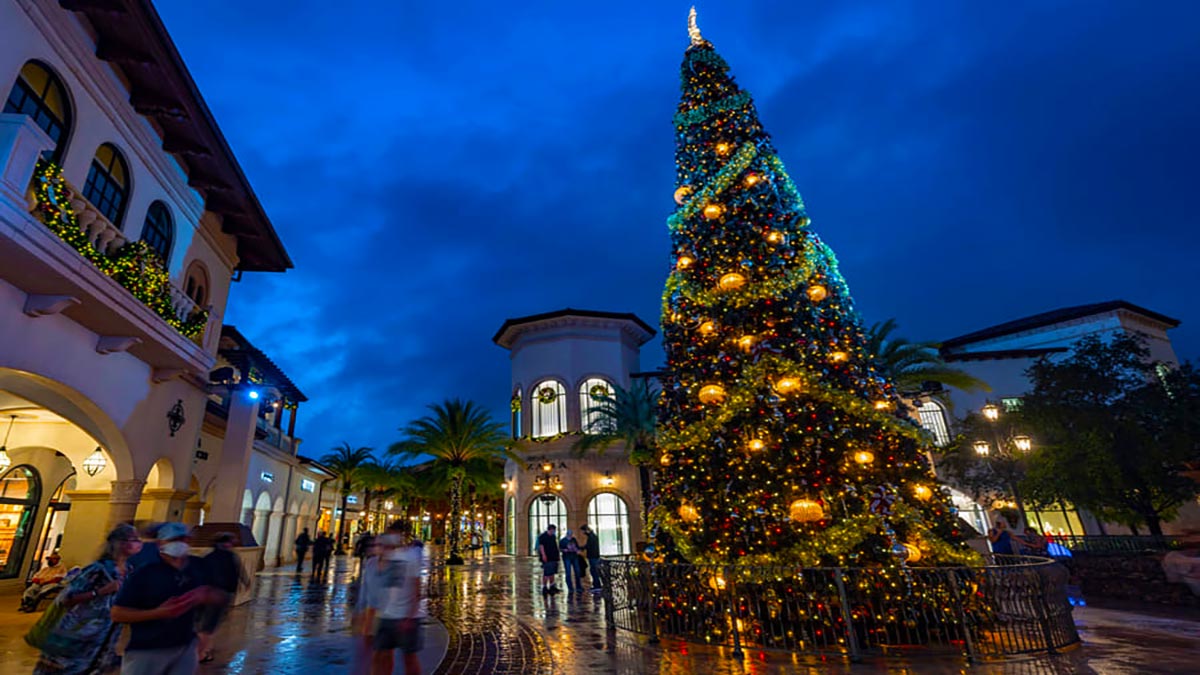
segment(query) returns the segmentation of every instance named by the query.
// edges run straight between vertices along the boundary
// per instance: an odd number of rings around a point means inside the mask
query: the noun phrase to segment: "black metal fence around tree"
[[[969,660],[1053,651],[1079,643],[1066,590],[1067,570],[1049,559],[1017,556],[991,556],[984,567],[916,567],[814,568],[787,566],[717,566],[651,563],[627,559],[601,560],[607,627],[648,635],[730,647],[736,657],[747,647],[819,654],[839,653],[855,661],[867,654],[960,653]]]

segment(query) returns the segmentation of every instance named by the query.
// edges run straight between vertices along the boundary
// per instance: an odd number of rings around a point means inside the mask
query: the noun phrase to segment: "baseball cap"
[[[157,539],[161,541],[166,541],[185,537],[189,536],[190,531],[190,527],[182,523],[174,522],[163,523],[158,529]]]

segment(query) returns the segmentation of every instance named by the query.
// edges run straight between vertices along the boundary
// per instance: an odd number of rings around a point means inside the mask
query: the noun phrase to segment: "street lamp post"
[[[1018,512],[1018,526],[1023,526],[1027,521],[1024,504],[1015,474],[1018,463],[1032,448],[1032,440],[1029,436],[1022,434],[1011,436],[1009,441],[1016,452],[1009,448],[1009,444],[1004,442],[999,425],[1001,414],[1001,408],[992,402],[982,406],[981,414],[989,422],[996,455],[992,455],[992,444],[984,440],[978,440],[973,443],[973,448],[980,457],[992,463],[1004,462],[1003,477],[1012,493]]]

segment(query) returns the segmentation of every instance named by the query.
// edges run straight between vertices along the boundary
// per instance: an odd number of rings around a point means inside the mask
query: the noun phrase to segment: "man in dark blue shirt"
[[[135,570],[124,583],[113,604],[112,617],[114,622],[131,624],[131,637],[123,659],[121,675],[192,675],[198,667],[195,626],[197,606],[218,603],[225,593],[208,585],[203,559],[189,555],[188,527],[180,523],[166,523],[158,530],[160,559]]]

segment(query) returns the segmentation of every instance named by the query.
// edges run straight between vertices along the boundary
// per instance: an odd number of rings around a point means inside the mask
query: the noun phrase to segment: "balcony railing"
[[[112,278],[184,336],[202,343],[210,312],[198,306],[181,291],[171,284],[167,270],[156,252],[144,241],[130,241],[62,176],[61,167],[41,159],[37,165],[30,188],[33,196],[31,211],[37,218],[102,272]]]
[[[1105,553],[1134,553],[1148,551],[1160,551],[1177,550],[1183,548],[1183,543],[1178,537],[1165,537],[1126,535],[1055,535],[1053,541],[1074,552]]]

